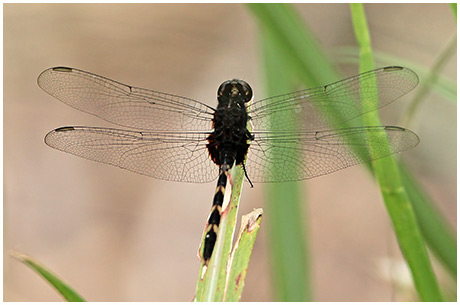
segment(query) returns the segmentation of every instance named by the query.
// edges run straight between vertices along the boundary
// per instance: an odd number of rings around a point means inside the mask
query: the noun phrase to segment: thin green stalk
[[[257,18],[264,29],[270,32],[275,42],[279,47],[280,56],[284,58],[286,66],[284,70],[287,74],[280,77],[295,74],[302,82],[310,87],[316,87],[340,78],[338,73],[312,33],[308,29],[299,15],[292,5],[286,4],[248,4],[247,6],[250,10]]]
[[[451,3],[449,4],[453,13],[455,17],[456,20],[457,18],[457,3]]]
[[[307,239],[305,235],[305,215],[303,207],[305,201],[301,191],[299,183],[293,182],[292,183],[272,184],[268,185],[266,192],[270,239],[270,258],[273,269],[273,284],[276,301],[308,301],[312,299],[308,268]],[[261,28],[261,43],[264,56],[264,62],[267,92],[267,96],[273,96],[280,93],[291,91],[289,79],[284,77],[284,63],[279,54],[278,46],[269,33]],[[275,149],[271,152],[275,154],[284,152]]]
[[[237,215],[243,182],[244,174],[241,166],[233,166],[230,175],[234,184],[231,189],[227,189],[226,192],[231,191],[231,195],[230,202],[227,209],[222,212],[217,239],[211,259],[207,267],[202,263],[200,270],[195,297],[195,301],[214,302],[223,300],[227,276],[227,263],[231,253],[233,237],[235,231]],[[203,242],[206,233],[203,233],[202,242]]]
[[[391,54],[374,50],[373,53],[374,59],[377,66],[382,66],[397,65],[411,68],[412,70],[416,71],[421,80],[421,86],[430,72],[428,68],[406,58],[402,58]],[[453,103],[457,104],[457,83],[446,77],[441,74],[436,76],[437,81],[431,84],[431,90]],[[357,47],[351,46],[347,46],[345,47],[338,47],[331,53],[338,63],[353,64],[359,64],[359,51]]]
[[[429,196],[422,188],[410,172],[400,162],[400,172],[404,186],[409,196],[418,220],[421,225],[420,228],[423,234],[424,238],[431,250],[436,256],[445,266],[456,282],[457,279],[457,245],[455,231],[448,223],[441,213],[437,209]]]
[[[404,120],[403,118],[402,123],[405,127],[411,125],[417,111],[420,110],[421,103],[427,96],[434,84],[438,82],[439,75],[442,70],[445,66],[450,58],[456,54],[457,39],[456,34],[454,36],[445,48],[444,48],[439,56],[437,56],[436,61],[430,69],[428,74],[426,77],[424,82],[420,85],[419,89],[409,105],[405,113]]]
[[[442,214],[437,208],[435,203],[423,189],[410,172],[404,167],[402,162],[400,162],[400,171],[405,188],[408,194],[414,210],[424,238],[431,250],[450,272],[456,281],[457,269],[457,245],[455,233],[455,229],[449,226],[448,222]],[[424,80],[430,72],[428,68],[407,59],[374,50],[373,53],[375,60],[380,66],[384,66],[396,64],[410,67],[416,71],[421,79],[421,86],[423,86]],[[456,83],[441,75],[436,76],[437,81],[433,83],[429,86],[432,91],[454,103],[457,103],[457,90]],[[359,63],[359,49],[352,46],[350,47],[341,47],[336,49],[333,54],[339,63]]]
[[[434,275],[425,245],[416,220],[415,215],[406,192],[402,183],[396,163],[392,156],[373,162],[374,169],[374,173],[378,180],[386,207],[389,214],[402,252],[410,268],[417,292],[421,300],[426,301],[442,301],[438,284]],[[360,50],[360,70],[362,72],[374,69],[372,53],[370,42],[370,36],[368,31],[366,18],[362,4],[351,4],[351,11],[355,34]],[[364,120],[367,125],[379,126],[380,124],[377,114],[364,115]]]

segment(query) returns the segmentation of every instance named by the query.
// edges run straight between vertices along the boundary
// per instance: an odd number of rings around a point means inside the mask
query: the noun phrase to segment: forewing
[[[403,128],[390,126],[379,126],[375,127],[365,127],[347,128],[336,131],[331,130],[325,131],[297,133],[283,132],[265,132],[255,133],[255,138],[252,142],[247,157],[246,169],[250,179],[254,182],[281,182],[302,180],[324,175],[358,164],[385,157],[411,148],[417,145],[419,140],[416,134],[409,130]]]
[[[107,128],[83,127],[62,127],[48,133],[45,138],[46,144],[53,148],[91,160],[116,166],[137,173],[164,180],[187,182],[208,182],[214,180],[218,174],[218,168],[211,160],[206,149],[206,142],[207,133],[189,132],[166,133],[160,132],[139,132]]]
[[[170,130],[207,131],[211,129],[212,108],[198,101],[170,94],[129,86],[107,78],[77,69],[64,67],[55,67],[43,71],[38,78],[38,85],[45,91],[54,97],[71,106],[82,111],[90,113],[110,122],[123,126],[146,130]]]
[[[363,73],[328,85],[272,97],[255,102],[250,107],[250,113],[255,131],[260,130],[286,131],[293,130],[305,131],[336,127],[341,124],[368,112],[375,110],[388,104],[412,90],[418,83],[418,77],[412,70],[402,67],[386,67]],[[360,98],[361,93],[367,98],[363,102]],[[361,82],[366,85],[361,89]]]

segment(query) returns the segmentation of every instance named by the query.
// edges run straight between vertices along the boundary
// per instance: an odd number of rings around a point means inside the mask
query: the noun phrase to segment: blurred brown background
[[[50,149],[43,142],[44,135],[53,128],[70,125],[111,126],[102,120],[69,107],[46,94],[36,85],[36,78],[45,68],[61,65],[79,68],[129,84],[190,97],[214,105],[218,85],[228,78],[241,78],[252,84],[257,99],[264,97],[257,37],[257,24],[242,4],[179,4],[105,5],[79,4],[4,4],[4,301],[60,301],[58,294],[33,272],[10,257],[7,252],[13,249],[33,256],[65,279],[89,301],[189,301],[193,298],[199,265],[196,253],[201,235],[211,204],[215,183],[199,184],[164,182],[79,158]],[[305,212],[310,240],[312,276],[315,301],[389,301],[401,290],[379,273],[382,260],[389,257],[399,260],[388,218],[376,186],[365,170],[359,166],[303,183],[307,194]],[[365,6],[375,49],[409,59],[427,67],[432,65],[441,50],[455,34],[455,22],[448,5],[391,4]],[[452,224],[456,228],[456,106],[436,95],[431,93],[413,127],[421,139],[421,144],[411,151],[402,154]],[[327,50],[355,44],[348,4],[297,4],[304,19]],[[263,224],[248,272],[243,301],[272,301],[267,254],[267,237]],[[264,207],[263,185],[259,184],[253,189],[245,185],[240,213],[246,213],[257,207]],[[399,113],[395,109],[403,110],[410,96],[401,99],[386,123],[397,122]],[[443,71],[445,75],[456,81],[456,56]],[[343,75],[357,74],[358,67],[347,65]]]

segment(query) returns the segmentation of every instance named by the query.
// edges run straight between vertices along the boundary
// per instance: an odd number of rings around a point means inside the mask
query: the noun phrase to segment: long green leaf
[[[448,222],[437,208],[434,202],[419,184],[414,176],[413,177],[400,161],[400,171],[404,185],[414,209],[424,238],[431,250],[446,267],[456,281],[457,272],[457,243],[453,228],[449,226]],[[429,73],[429,69],[412,61],[388,54],[374,51],[373,53],[376,61],[379,62],[379,66],[384,66],[398,63],[398,65],[409,66],[417,71],[421,79],[421,85]],[[455,103],[457,102],[457,91],[456,84],[442,75],[437,76],[438,81],[431,84],[430,87],[434,91]],[[334,56],[339,62],[346,63],[359,63],[359,56],[357,55],[359,51],[356,47],[343,47],[337,49]],[[446,48],[450,48],[451,44]]]
[[[240,300],[244,285],[245,278],[247,273],[249,262],[260,225],[263,209],[257,209],[252,212],[242,217],[242,221],[240,229],[228,266],[228,274],[224,296],[224,301],[229,302],[236,302]]]
[[[420,78],[420,85],[423,86],[430,73],[430,69],[411,60],[406,58],[402,58],[394,55],[374,50],[373,53],[376,65],[379,66],[391,66],[396,65],[408,67],[417,72],[417,73]],[[441,96],[453,103],[457,103],[457,86],[456,82],[440,74],[435,74],[435,78],[431,84],[430,82],[430,89]],[[331,53],[335,59],[337,63],[346,63],[359,64],[359,48],[352,46],[347,46],[345,47],[338,47]],[[454,37],[449,43],[447,47],[442,51],[441,56],[448,51],[448,56],[455,55],[455,52],[451,52],[450,48],[454,47],[453,42],[456,37]]]
[[[435,207],[430,198],[409,171],[404,166],[400,164],[400,172],[404,186],[409,196],[418,220],[421,225],[420,227],[424,237],[431,250],[436,256],[446,267],[455,280],[457,280],[457,246],[455,232],[448,224],[439,211]]]
[[[22,262],[36,272],[41,276],[61,294],[66,301],[73,302],[85,302],[84,298],[79,295],[70,285],[66,283],[55,274],[42,265],[32,258],[24,254],[16,252],[12,252],[11,255],[16,259]]]
[[[266,186],[267,215],[269,220],[270,252],[271,263],[274,271],[273,284],[276,301],[311,301],[311,292],[308,268],[307,239],[305,235],[304,210],[303,205],[305,204],[304,195],[300,188],[300,184],[296,182],[272,184]],[[264,58],[264,62],[267,92],[267,96],[272,96],[292,90],[289,79],[284,77],[284,62],[279,54],[278,46],[268,31],[261,30],[261,41]],[[272,154],[283,154],[282,150],[272,149]]]
[[[404,119],[402,124],[409,125],[414,118],[417,111],[420,111],[421,103],[427,96],[434,84],[438,82],[439,75],[442,70],[445,66],[450,58],[456,54],[457,39],[456,34],[446,47],[442,50],[441,54],[437,57],[435,62],[430,69],[425,81],[421,84],[419,89],[409,105]]]
[[[310,32],[297,12],[291,5],[283,4],[248,4],[248,8],[257,18],[261,26],[270,33],[275,42],[279,47],[280,56],[283,56],[286,64],[285,73],[279,77],[285,77],[294,73],[297,77],[310,87],[320,86],[333,80],[341,78],[320,46],[313,34]]]
[[[264,61],[261,65],[266,68],[267,86],[267,96],[292,91],[290,80],[300,79],[308,87],[318,86],[340,78],[316,40],[292,6],[284,4],[248,4],[249,9],[259,21],[262,38],[262,49],[264,53]],[[308,270],[308,255],[305,234],[304,213],[300,191],[300,185],[296,183],[285,183],[281,185],[272,184],[267,187],[267,212],[269,231],[270,258],[272,269],[273,292],[276,301],[308,301],[312,299],[310,280]]]
[[[379,182],[385,204],[390,217],[402,252],[410,268],[416,288],[421,300],[426,301],[442,301],[438,284],[434,275],[422,237],[410,202],[401,180],[396,163],[392,157],[388,157],[373,162],[374,172]],[[366,18],[362,4],[351,4],[351,10],[356,39],[360,48],[360,70],[362,72],[374,69],[374,66],[370,41],[370,36],[368,31]],[[364,121],[369,125],[377,126],[381,124],[376,113],[364,116]]]
[[[241,166],[233,166],[230,175],[232,179],[232,187],[226,189],[226,193],[231,192],[230,196],[230,201],[227,209],[223,210],[221,217],[217,239],[211,259],[207,267],[202,263],[200,270],[195,297],[196,301],[212,302],[223,301],[225,287],[226,285],[227,273],[226,266],[231,253],[233,237],[236,226],[236,220],[243,182],[244,172]],[[202,245],[206,233],[205,231],[202,238]]]
[[[451,3],[449,4],[454,15],[456,19],[457,17],[457,3]]]

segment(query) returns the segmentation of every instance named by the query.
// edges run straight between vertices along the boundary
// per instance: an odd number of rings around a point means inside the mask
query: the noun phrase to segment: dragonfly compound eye
[[[244,81],[236,79],[228,80],[221,84],[218,90],[218,97],[231,98],[240,97],[243,101],[245,103],[249,102],[252,98],[253,94],[252,89],[249,84]]]
[[[233,86],[232,87],[232,82],[233,81],[229,80],[224,82],[219,86],[218,93],[218,97],[228,97],[231,90]]]
[[[241,86],[242,97],[245,103],[247,103],[252,99],[253,95],[252,89],[249,84],[244,81],[240,80],[238,81]]]

